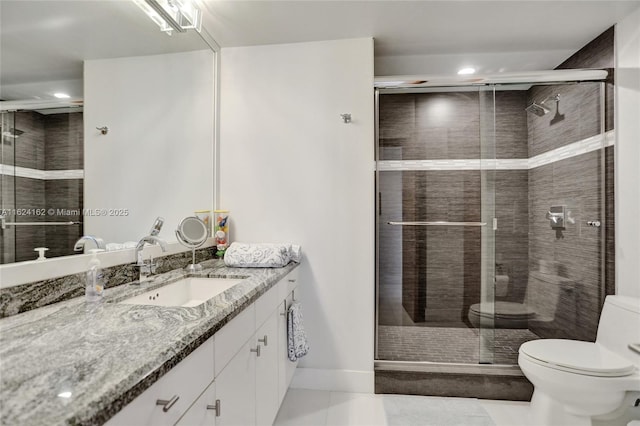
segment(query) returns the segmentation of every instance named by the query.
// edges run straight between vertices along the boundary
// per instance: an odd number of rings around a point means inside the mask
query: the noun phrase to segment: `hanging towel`
[[[292,260],[296,262],[300,262],[301,256],[301,251],[300,246],[289,244],[270,244],[264,243],[260,244],[242,243],[234,242],[227,249],[224,256],[225,265],[231,267],[281,267],[285,266]]]
[[[290,361],[294,362],[308,353],[309,349],[306,336],[303,325],[303,320],[301,308],[301,304],[299,302],[295,302],[289,307],[287,315],[288,349],[288,357]]]

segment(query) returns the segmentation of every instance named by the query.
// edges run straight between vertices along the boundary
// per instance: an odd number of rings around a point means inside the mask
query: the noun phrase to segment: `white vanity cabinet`
[[[260,356],[256,358],[256,385],[255,389],[256,397],[256,424],[260,426],[273,424],[280,405],[278,389],[279,370],[278,372],[279,356],[278,349],[286,343],[278,340],[278,313],[277,309],[273,309],[271,314],[258,330],[256,333],[255,339],[261,348]]]
[[[207,386],[214,380],[214,339],[210,338],[158,380],[149,388],[126,406],[105,424],[111,426],[150,425],[159,426],[174,425]]]
[[[130,425],[231,426],[261,426],[272,425],[291,380],[297,363],[289,361],[287,355],[287,332],[286,309],[292,303],[294,291],[297,285],[297,271],[294,270],[224,326],[210,339],[186,358],[115,416],[107,422],[108,426]],[[158,399],[171,399],[176,394],[180,398],[166,411],[156,403]]]
[[[216,420],[216,426],[251,426],[255,424],[255,413],[256,399],[255,390],[256,352],[251,351],[256,349],[253,339],[249,339],[239,351],[215,379],[216,389],[216,400],[219,400],[220,413]]]

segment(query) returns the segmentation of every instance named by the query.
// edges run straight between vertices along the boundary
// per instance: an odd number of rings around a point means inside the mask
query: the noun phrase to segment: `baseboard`
[[[322,390],[343,392],[374,393],[374,371],[345,370],[319,369],[297,367],[290,387],[299,389]]]

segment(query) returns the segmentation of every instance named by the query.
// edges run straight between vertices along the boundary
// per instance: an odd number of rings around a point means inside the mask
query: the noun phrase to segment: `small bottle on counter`
[[[100,261],[97,257],[96,253],[104,250],[98,249],[93,249],[89,251],[92,255],[86,277],[85,297],[88,302],[96,302],[102,300],[104,289],[104,279],[102,271],[100,267],[101,265]]]

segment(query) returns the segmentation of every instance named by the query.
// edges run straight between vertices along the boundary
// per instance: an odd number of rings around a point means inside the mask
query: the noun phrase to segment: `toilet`
[[[630,344],[640,344],[640,299],[623,296],[607,296],[600,319],[595,343],[560,339],[545,339],[526,342],[520,346],[518,362],[523,373],[534,386],[531,408],[534,425],[559,426],[605,424],[618,424],[613,420],[640,396],[640,354],[630,348]],[[601,423],[602,419],[612,419]]]
[[[570,296],[563,297],[564,301],[573,299],[572,294],[575,288],[575,281],[553,274],[544,273],[539,271],[530,271],[528,283],[524,299],[525,303],[498,301],[483,304],[477,303],[470,306],[468,313],[468,319],[475,328],[484,327],[493,328],[528,329],[530,321],[549,322],[554,320],[562,291]]]

